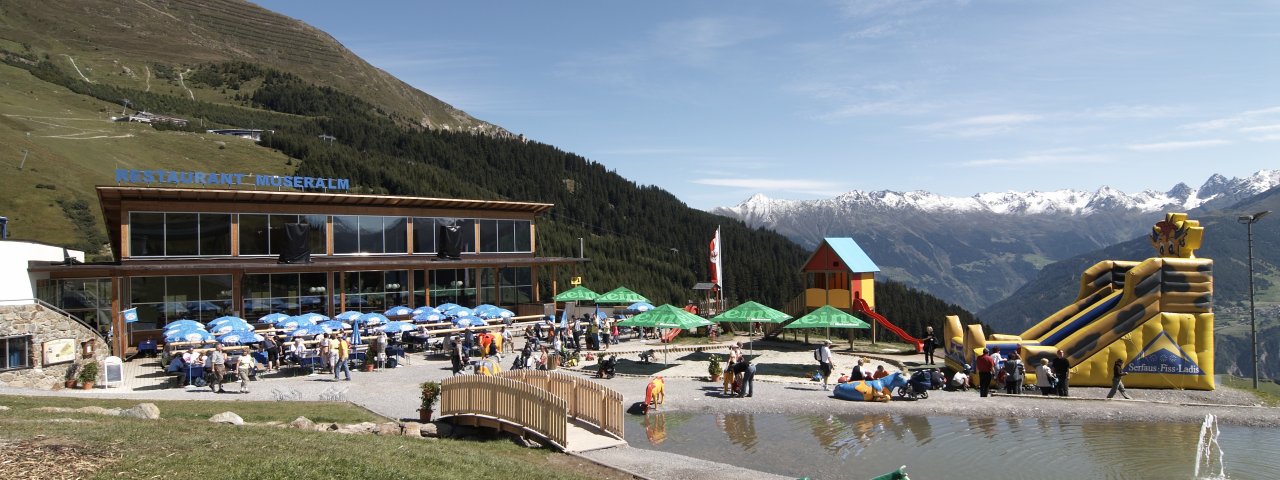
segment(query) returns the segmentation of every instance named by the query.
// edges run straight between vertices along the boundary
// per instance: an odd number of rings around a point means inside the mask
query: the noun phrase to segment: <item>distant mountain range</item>
[[[769,228],[808,248],[814,248],[825,237],[853,237],[880,267],[883,275],[976,311],[1002,299],[1031,280],[1042,266],[1143,235],[1167,211],[1211,211],[1229,206],[1280,185],[1280,170],[1263,170],[1243,178],[1229,178],[1216,173],[1195,189],[1182,182],[1165,192],[1145,191],[1130,195],[1105,185],[1092,192],[1076,190],[980,193],[969,197],[947,197],[923,191],[854,191],[829,199],[800,201],[771,199],[758,194],[735,206],[714,208],[711,212],[742,220],[750,226]]]

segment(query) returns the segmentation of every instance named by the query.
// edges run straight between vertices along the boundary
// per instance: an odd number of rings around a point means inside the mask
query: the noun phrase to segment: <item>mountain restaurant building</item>
[[[102,332],[113,331],[112,350],[122,355],[133,342],[156,337],[168,322],[184,318],[207,321],[227,314],[253,321],[265,314],[317,312],[329,316],[345,311],[380,312],[399,305],[412,307],[450,302],[468,306],[489,303],[511,309],[519,314],[542,314],[542,301],[554,295],[561,265],[571,275],[582,258],[537,257],[535,219],[554,205],[539,203],[289,191],[121,186],[104,186],[96,188],[116,262],[107,264],[30,262],[28,269],[36,284],[39,298],[85,320]],[[126,327],[120,311],[136,307],[138,321]],[[547,276],[552,293],[544,298],[538,287],[542,276]]]

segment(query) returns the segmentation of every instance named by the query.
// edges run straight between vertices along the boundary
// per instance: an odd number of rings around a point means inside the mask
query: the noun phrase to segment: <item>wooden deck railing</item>
[[[567,422],[569,409],[566,400],[534,385],[507,378],[466,375],[448,378],[441,382],[441,397],[440,414],[444,416],[464,414],[488,416],[518,424],[543,436],[562,449],[567,446]]]
[[[569,416],[591,424],[620,439],[624,437],[624,417],[623,398],[620,393],[590,380],[573,375],[552,371],[524,370],[514,370],[500,374],[501,378],[513,379],[549,392],[557,397],[566,400]]]

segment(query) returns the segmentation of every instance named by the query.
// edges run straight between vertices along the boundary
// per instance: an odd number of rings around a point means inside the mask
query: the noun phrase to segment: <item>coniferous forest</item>
[[[537,236],[539,256],[579,256],[579,238],[583,238],[589,260],[581,273],[587,287],[603,292],[623,284],[658,303],[681,302],[694,296],[691,286],[708,278],[708,245],[717,227],[721,227],[726,300],[735,301],[754,300],[779,307],[802,293],[802,279],[798,269],[810,253],[775,232],[748,228],[739,221],[693,209],[662,189],[629,181],[598,163],[552,146],[509,136],[481,135],[426,129],[346,93],[313,84],[298,76],[243,62],[199,65],[189,77],[192,83],[207,88],[237,91],[234,104],[218,104],[102,84],[82,82],[49,61],[3,51],[6,63],[26,69],[42,80],[112,103],[128,97],[153,112],[202,120],[207,127],[267,128],[260,145],[299,160],[298,175],[350,179],[354,192],[553,203],[555,207],[540,221]],[[943,315],[968,312],[896,283],[881,281],[880,306],[893,321],[912,333],[922,331],[925,321],[939,324]]]

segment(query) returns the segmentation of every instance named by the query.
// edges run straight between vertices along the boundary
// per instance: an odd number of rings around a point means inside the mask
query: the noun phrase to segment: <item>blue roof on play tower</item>
[[[879,268],[853,239],[845,237],[846,238],[825,238],[815,251],[804,264],[803,271],[848,271],[857,273],[880,272]]]

